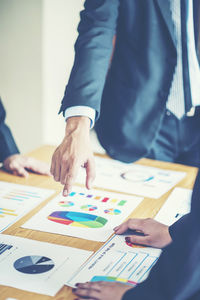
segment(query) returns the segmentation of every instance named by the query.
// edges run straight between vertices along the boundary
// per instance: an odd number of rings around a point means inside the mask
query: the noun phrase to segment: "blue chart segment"
[[[27,274],[38,274],[46,272],[50,270],[55,266],[53,261],[50,258],[42,256],[26,256],[21,258],[20,258],[14,262],[14,268],[18,271]]]

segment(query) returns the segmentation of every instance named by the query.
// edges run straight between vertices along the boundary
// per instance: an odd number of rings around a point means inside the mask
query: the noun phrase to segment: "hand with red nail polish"
[[[130,243],[149,246],[153,247],[162,248],[166,246],[172,242],[172,240],[169,231],[168,226],[158,222],[153,219],[148,218],[146,219],[130,219],[119,226],[115,227],[114,230],[116,234],[122,234],[126,232],[128,230],[132,230],[132,235],[129,236],[124,239],[129,243]]]
[[[76,299],[81,299],[100,300],[113,300],[113,299],[117,300],[121,300],[126,291],[133,288],[134,287],[123,283],[115,282],[108,282],[101,281],[97,282],[91,282],[81,283],[77,285],[75,291],[72,292],[79,298]]]

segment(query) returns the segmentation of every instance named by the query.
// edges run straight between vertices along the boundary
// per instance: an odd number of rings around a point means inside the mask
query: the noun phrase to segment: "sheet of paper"
[[[88,281],[117,281],[132,285],[135,285],[140,282],[147,278],[150,270],[157,261],[161,253],[161,249],[149,248],[145,247],[141,248],[134,248],[130,245],[125,242],[124,236],[114,235],[109,241],[86,262],[72,277],[67,283],[69,285],[74,287],[76,283],[82,283]]]
[[[159,198],[168,191],[174,186],[181,180],[183,179],[186,173],[144,166],[137,164],[127,164],[111,159],[103,158],[99,157],[95,157],[96,167],[96,176],[94,184],[96,187],[100,187],[117,191],[134,194],[151,198]],[[78,176],[76,182],[83,184],[85,183],[85,170],[81,169]]]
[[[169,226],[171,225],[179,219],[184,215],[190,212],[191,203],[192,191],[193,190],[182,188],[175,188],[170,195],[154,219],[160,222]]]
[[[53,199],[42,209],[38,213],[25,223],[22,227],[31,229],[60,234],[73,236],[90,240],[99,241],[103,242],[107,240],[113,232],[113,228],[123,222],[140,203],[143,198],[134,196],[130,196],[94,190],[89,191],[82,188],[74,187],[73,192],[67,197],[63,197],[61,194]]]
[[[54,296],[64,284],[83,263],[88,259],[92,252],[53,244],[36,241],[8,235],[0,234],[0,284],[2,285],[9,286],[28,291],[51,296]]]
[[[35,187],[22,185],[0,181],[0,232],[4,231],[7,228],[27,213],[32,209],[38,205],[44,200],[51,196],[55,191],[53,190],[37,188]]]

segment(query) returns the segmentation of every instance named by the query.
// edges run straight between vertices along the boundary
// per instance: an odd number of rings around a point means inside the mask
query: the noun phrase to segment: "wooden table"
[[[36,208],[29,213],[4,232],[5,234],[14,235],[26,238],[63,245],[69,246],[92,251],[96,251],[101,247],[103,243],[85,240],[63,235],[53,234],[26,229],[19,227],[24,223],[33,215],[37,212],[62,190],[62,186],[51,178],[47,176],[43,176],[34,174],[30,174],[27,179],[21,178],[7,173],[0,169],[0,180],[20,184],[52,189],[56,190],[56,193],[51,197],[46,200]],[[21,300],[27,300],[31,299],[38,300],[49,300],[53,298],[59,300],[70,300],[75,298],[72,293],[69,287],[65,286],[59,291],[55,297],[46,296],[28,292],[9,287],[0,286],[0,300],[4,300],[9,297]],[[187,172],[186,177],[176,186],[188,188],[192,189],[197,172],[197,168],[185,166],[186,165],[175,164],[147,159],[141,159],[136,163],[143,165],[173,170]],[[155,216],[168,197],[171,191],[171,190],[160,198],[156,199],[145,198],[142,202],[134,211],[130,216],[142,218],[153,217]],[[55,149],[53,146],[44,146],[28,154],[29,155],[36,158],[50,163],[52,155]]]

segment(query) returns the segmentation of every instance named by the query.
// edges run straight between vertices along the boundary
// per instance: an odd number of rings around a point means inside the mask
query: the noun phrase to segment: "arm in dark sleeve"
[[[200,279],[200,173],[199,173],[196,180],[192,197],[192,206],[191,213],[187,215],[173,225],[172,231],[173,241],[169,246],[164,249],[158,261],[151,271],[149,276],[145,281],[134,288],[126,292],[122,300],[161,300],[196,299],[200,293],[200,289],[199,285]]]
[[[73,106],[81,105],[89,106],[95,109],[98,117],[100,109],[100,105],[107,72],[112,52],[113,44],[113,39],[115,35],[118,15],[119,0],[85,0],[85,8],[81,13],[81,20],[78,29],[79,35],[75,45],[75,61],[65,93],[60,111],[65,111],[66,108]]]
[[[6,112],[0,99],[0,162],[2,162],[8,157],[14,154],[15,154],[19,153],[19,151],[13,137],[11,132],[9,128],[5,123]]]
[[[172,239],[174,241],[178,235],[179,236],[181,233],[182,232],[187,232],[188,228],[188,222],[190,222],[189,219],[191,214],[186,214],[176,222],[169,227],[169,231]],[[200,179],[200,172],[199,172],[196,179],[193,190],[192,198],[195,199],[196,199],[199,197]],[[196,220],[196,217],[198,220],[198,216],[199,206],[198,208],[199,203],[197,200],[191,202],[192,208],[191,206],[192,212],[192,214]],[[197,217],[196,215],[197,213]]]
[[[176,222],[169,227],[169,232],[171,237],[173,241],[175,240],[178,235],[179,237],[180,232],[185,231],[187,230],[187,226],[188,220],[190,214],[187,214],[185,215]],[[185,228],[185,230],[182,229]]]

